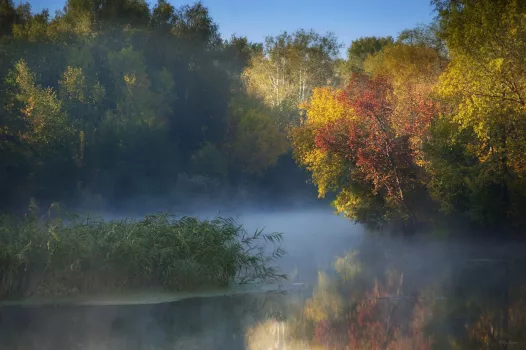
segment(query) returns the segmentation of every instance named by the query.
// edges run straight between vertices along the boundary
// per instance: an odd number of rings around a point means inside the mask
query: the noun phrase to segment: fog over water
[[[261,227],[270,232],[284,232],[284,238],[283,247],[287,253],[279,262],[285,273],[290,274],[290,278],[303,282],[313,282],[312,278],[317,278],[317,271],[320,269],[324,270],[330,268],[336,257],[341,256],[351,249],[357,248],[363,237],[364,231],[360,225],[356,225],[341,216],[334,215],[330,208],[325,209],[315,209],[300,211],[289,211],[264,213],[248,213],[240,216],[240,221],[249,232]]]
[[[521,315],[526,314],[523,287],[526,282],[521,261],[524,245],[514,242],[499,242],[480,239],[444,240],[417,237],[409,240],[367,233],[363,227],[335,214],[329,207],[314,207],[310,209],[280,210],[252,209],[248,208],[225,211],[203,210],[177,213],[207,219],[218,217],[236,217],[249,233],[261,228],[266,232],[282,232],[284,239],[281,246],[288,253],[277,263],[290,279],[284,285],[285,293],[263,292],[227,296],[203,297],[199,295],[171,303],[148,304],[76,306],[0,307],[0,349],[283,349],[344,349],[352,339],[349,335],[357,316],[343,317],[353,304],[362,300],[356,293],[362,290],[372,290],[381,298],[391,298],[377,305],[369,324],[365,321],[364,332],[385,324],[390,317],[403,336],[393,337],[389,349],[454,349],[450,340],[452,336],[461,344],[460,349],[498,349],[507,328],[507,341],[517,342],[508,349],[519,349],[526,323]],[[428,339],[413,330],[415,310],[423,310],[430,334]],[[492,335],[491,339],[481,343],[476,329],[487,326],[502,330]],[[481,315],[493,315],[501,320],[486,324]],[[105,213],[104,218],[108,220],[120,218],[127,215]],[[347,256],[340,268],[335,270],[335,260]],[[374,337],[391,337],[388,328]],[[292,283],[301,284],[298,290],[286,289]],[[363,276],[349,279],[358,270]],[[148,213],[135,214],[136,219]],[[494,347],[484,347],[489,341]],[[367,340],[367,333],[359,333]],[[359,255],[348,255],[355,250]],[[502,323],[503,316],[510,321]]]
[[[326,205],[311,205],[306,208],[302,206],[298,208],[280,209],[271,209],[253,206],[247,206],[237,203],[225,206],[230,209],[215,210],[209,207],[205,210],[197,208],[190,210],[171,210],[178,216],[194,216],[204,219],[212,220],[217,217],[232,217],[250,233],[263,229],[264,233],[278,232],[283,233],[283,241],[279,246],[286,251],[286,255],[279,260],[279,265],[285,274],[286,272],[293,281],[310,282],[316,279],[318,270],[330,268],[336,258],[343,255],[351,249],[356,249],[363,240],[365,232],[363,226],[353,223],[341,215],[336,215],[333,209]],[[130,214],[126,213],[110,214],[96,214],[108,220],[126,217],[139,218],[152,212],[136,210]]]

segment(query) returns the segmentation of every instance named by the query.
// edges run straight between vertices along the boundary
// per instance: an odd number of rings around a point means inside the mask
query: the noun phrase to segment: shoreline
[[[50,306],[114,306],[137,305],[144,305],[166,303],[174,302],[194,298],[205,298],[235,296],[250,294],[277,293],[285,293],[300,289],[304,289],[305,285],[301,283],[295,283],[288,285],[267,284],[247,285],[239,285],[231,289],[220,289],[189,292],[171,292],[157,289],[149,290],[132,290],[126,291],[84,294],[82,293],[64,296],[33,296],[22,298],[12,298],[0,301],[0,307],[12,306],[27,307]]]

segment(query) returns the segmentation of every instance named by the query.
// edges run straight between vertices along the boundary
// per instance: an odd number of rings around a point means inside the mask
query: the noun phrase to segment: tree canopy
[[[322,196],[329,190],[339,193],[335,202],[338,209],[357,221],[375,223],[388,221],[385,215],[420,221],[428,214],[418,214],[423,203],[435,203],[446,213],[462,216],[485,225],[508,223],[522,226],[521,214],[524,203],[524,114],[524,56],[526,52],[525,7],[521,1],[434,1],[439,17],[432,23],[403,31],[395,41],[391,38],[361,38],[350,46],[348,64],[352,64],[344,84],[336,90],[320,90],[307,105],[304,122],[291,133],[297,161],[312,171],[314,181]]]
[[[171,191],[179,193],[186,180],[206,192],[210,188],[236,188],[249,185],[285,197],[283,186],[311,191],[305,183],[309,174],[321,197],[335,196],[334,206],[353,220],[375,226],[396,222],[408,227],[449,215],[484,228],[505,223],[518,229],[525,224],[522,213],[526,208],[526,127],[525,118],[526,82],[526,6],[520,0],[433,0],[437,16],[432,22],[403,30],[396,36],[359,37],[348,45],[346,59],[339,57],[341,44],[334,34],[302,29],[267,37],[261,44],[239,35],[221,39],[219,27],[202,2],[177,7],[163,0],[150,7],[144,0],[69,0],[54,17],[46,10],[34,14],[29,4],[0,1],[0,160],[4,167],[0,170],[2,211],[23,205],[32,197],[45,202],[59,200],[75,204],[95,198],[114,203],[139,196],[163,195]],[[307,172],[297,169],[292,159]]]

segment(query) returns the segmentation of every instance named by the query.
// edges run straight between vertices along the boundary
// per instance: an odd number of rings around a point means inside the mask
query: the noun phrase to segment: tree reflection
[[[280,309],[284,318],[279,320],[274,318],[259,324],[250,333],[251,349],[365,349],[369,350],[486,349],[521,349],[526,347],[526,280],[522,272],[522,264],[509,259],[492,259],[491,249],[476,251],[489,257],[481,259],[468,259],[466,251],[445,246],[446,255],[432,255],[438,248],[434,246],[424,252],[416,249],[412,252],[396,246],[390,247],[394,254],[386,253],[382,247],[377,245],[369,246],[363,245],[360,250],[353,250],[335,260],[332,271],[318,271],[318,281],[307,298],[288,299]]]
[[[431,308],[432,304],[419,297],[404,297],[403,286],[403,273],[393,270],[388,270],[382,278],[375,277],[372,288],[365,289],[363,285],[364,281],[359,261],[355,261],[344,268],[340,259],[336,263],[338,274],[330,281],[325,274],[320,274],[319,284],[311,299],[307,300],[305,308],[305,314],[314,324],[313,341],[328,348],[373,349],[430,349],[432,344],[432,337],[425,335],[423,330],[432,312]],[[354,290],[348,296],[336,290]],[[352,288],[353,283],[357,288]],[[351,256],[357,256],[353,252]]]

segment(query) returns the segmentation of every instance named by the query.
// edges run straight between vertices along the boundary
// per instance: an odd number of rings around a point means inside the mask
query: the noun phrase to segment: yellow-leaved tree
[[[365,71],[373,76],[381,76],[387,78],[393,87],[392,104],[394,108],[392,119],[393,125],[400,135],[409,134],[412,150],[415,154],[415,160],[418,165],[423,166],[425,162],[423,151],[423,144],[427,139],[429,135],[428,131],[434,118],[438,112],[438,103],[432,99],[432,91],[438,81],[439,77],[447,63],[436,49],[423,45],[414,45],[399,43],[387,47],[374,56],[370,56],[364,63]]]
[[[450,105],[452,110],[444,115],[440,122],[441,142],[435,141],[429,154],[434,158],[431,168],[432,178],[436,179],[431,185],[432,191],[447,206],[452,207],[451,202],[467,202],[468,212],[474,220],[486,222],[500,222],[511,215],[517,218],[524,209],[516,206],[526,194],[526,157],[526,60],[526,6],[522,0],[465,0],[461,1],[437,0],[436,4],[441,20],[442,34],[446,41],[450,52],[451,62],[441,78],[437,90],[440,97]],[[463,191],[462,199],[451,193]],[[457,182],[449,184],[446,179]],[[459,153],[455,148],[464,148]],[[451,177],[451,171],[458,173]],[[463,169],[460,174],[456,169]]]
[[[298,164],[304,167],[311,173],[312,181],[318,188],[318,196],[323,199],[328,193],[333,192],[337,194],[333,204],[337,211],[352,220],[369,224],[374,226],[385,221],[386,211],[380,195],[372,189],[372,185],[367,181],[363,181],[363,173],[361,169],[355,166],[355,161],[347,157],[345,143],[348,136],[348,122],[358,118],[352,109],[341,100],[342,90],[327,87],[315,88],[309,101],[300,105],[304,115],[299,126],[290,128],[289,133],[293,149],[293,155]],[[341,143],[343,152],[332,152],[319,146],[316,141],[317,136],[326,132],[327,128],[335,127],[331,132]]]
[[[335,122],[341,119],[353,118],[353,112],[346,108],[337,97],[340,91],[332,88],[324,87],[314,89],[310,101],[305,103],[301,104],[301,108],[304,112],[305,116],[302,120],[300,126],[290,130],[290,135],[292,143],[294,156],[296,160],[300,165],[305,166],[308,171],[312,173],[312,181],[318,188],[319,197],[322,198],[330,191],[339,189],[339,183],[335,180],[345,173],[344,160],[338,156],[329,154],[316,147],[315,142],[315,138],[316,132],[331,122]]]

